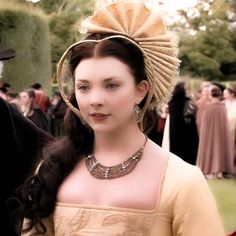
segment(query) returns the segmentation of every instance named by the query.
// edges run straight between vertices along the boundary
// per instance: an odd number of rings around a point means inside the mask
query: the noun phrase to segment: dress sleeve
[[[181,189],[177,197],[173,213],[173,220],[172,227],[173,235],[178,236],[223,236],[225,235],[222,223],[217,208],[214,198],[209,188],[204,176],[200,170],[196,167],[194,167],[190,175],[189,179],[186,180],[186,184],[183,184]]]
[[[42,221],[46,229],[46,233],[42,235],[49,236],[55,236],[54,229],[53,220],[52,216],[48,216],[50,217],[43,218]],[[40,236],[43,234],[37,233],[37,232],[34,226],[30,231],[26,233],[22,233],[21,236]],[[24,219],[23,228],[23,230],[25,226],[26,228],[27,223],[27,219]]]

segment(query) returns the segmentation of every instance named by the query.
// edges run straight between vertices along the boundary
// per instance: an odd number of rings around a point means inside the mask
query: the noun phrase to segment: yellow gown
[[[221,236],[225,235],[221,221],[214,198],[201,171],[195,166],[190,165],[183,161],[175,155],[171,154],[167,160],[155,208],[151,210],[145,210],[104,206],[75,204],[63,203],[57,202],[53,214],[49,217],[44,219],[48,229],[47,236],[88,236],[92,235],[101,236]],[[24,236],[35,235],[32,230]]]

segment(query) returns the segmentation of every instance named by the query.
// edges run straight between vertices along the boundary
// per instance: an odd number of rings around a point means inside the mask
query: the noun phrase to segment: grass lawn
[[[207,180],[208,183],[215,197],[218,207],[225,229],[226,233],[228,233],[232,231],[232,230],[236,230],[236,180],[234,179],[223,179],[221,180]]]

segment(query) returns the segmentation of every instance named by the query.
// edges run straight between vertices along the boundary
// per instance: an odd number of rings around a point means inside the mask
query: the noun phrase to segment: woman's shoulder
[[[190,164],[186,162],[179,157],[173,154],[174,153],[169,153],[168,163],[167,166],[165,176],[165,180],[164,184],[169,190],[174,189],[179,192],[182,189],[190,189],[195,186],[199,185],[199,186],[207,184],[204,176],[202,172],[197,166],[193,165]]]
[[[176,189],[177,185],[180,188],[184,185],[188,184],[189,182],[193,182],[197,180],[201,181],[205,181],[205,178],[203,174],[199,168],[186,162],[179,157],[163,148],[159,146],[154,144],[150,151],[148,158],[150,158],[152,165],[157,167],[156,169],[163,173],[164,177],[164,186],[166,182],[168,182],[168,186],[175,186]]]
[[[201,171],[197,166],[193,165],[190,164],[186,162],[179,157],[172,153],[169,153],[169,157],[167,170],[169,173],[173,173],[171,175],[178,179],[182,179],[180,178],[186,179],[193,178],[197,176],[203,176],[203,175]]]
[[[187,198],[190,196],[192,192],[200,192],[204,195],[209,195],[209,189],[207,183],[203,174],[201,170],[197,166],[189,164],[174,154],[160,147],[156,147],[154,150],[154,157],[157,161],[153,160],[153,165],[158,167],[158,164],[160,159],[164,160],[163,164],[161,169],[159,169],[162,173],[161,183],[160,187],[161,199],[160,206],[160,210],[165,212],[170,210],[174,208],[174,206],[184,199],[184,201],[191,200]]]
[[[165,168],[165,173],[162,185],[161,204],[161,210],[170,209],[174,208],[176,204],[180,204],[184,206],[185,204],[184,202],[190,201],[194,203],[195,200],[193,198],[189,199],[189,197],[194,191],[196,194],[201,191],[202,196],[209,195],[209,189],[207,183],[203,174],[199,168],[184,161],[179,157],[169,152],[168,156],[169,154],[166,170]]]
[[[200,169],[197,166],[189,164],[176,155],[166,150],[166,149],[154,144],[153,148],[152,153],[153,158],[157,161],[154,162],[158,162],[161,158],[165,164],[166,166],[166,174],[168,174],[173,173],[170,175],[175,175],[175,178],[182,178],[189,177],[193,175],[202,175],[202,173]]]
[[[170,153],[162,194],[160,209],[161,212],[170,212],[174,218],[172,226],[175,232],[180,230],[183,235],[189,235],[194,232],[200,233],[202,228],[204,235],[223,235],[223,229],[222,225],[213,194],[210,189],[204,176],[199,168],[193,165],[191,165],[185,162],[180,158]]]

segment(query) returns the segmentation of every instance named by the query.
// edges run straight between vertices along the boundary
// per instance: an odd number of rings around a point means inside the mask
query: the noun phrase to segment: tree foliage
[[[35,82],[39,82],[43,85],[44,89],[48,89],[50,86],[49,80],[51,77],[51,54],[49,30],[47,17],[42,12],[31,9],[30,12],[27,7],[7,1],[7,3],[2,0],[0,0],[0,30],[1,48],[15,48],[17,56],[4,65],[3,80],[4,81],[11,84],[15,90],[21,91],[20,90],[29,86]]]
[[[236,38],[235,34],[236,30],[235,19],[235,13],[236,7],[233,0],[218,0],[204,1],[202,0],[194,9],[190,9],[187,11],[179,11],[185,21],[176,23],[173,27],[179,31],[180,37],[180,56],[182,60],[182,71],[189,71],[196,75],[210,79],[228,79],[236,74]]]
[[[51,33],[52,53],[52,63],[54,74],[55,76],[56,65],[66,48],[73,43],[80,37],[79,32],[77,28],[77,22],[81,20],[81,18],[85,17],[91,13],[90,9],[94,8],[93,7],[93,0],[56,0],[58,1],[52,0],[42,0],[36,5],[43,9],[50,17],[50,29]]]
[[[179,32],[180,38],[180,57],[182,61],[181,66],[181,71],[190,71],[194,75],[200,76],[209,79],[234,79],[236,75],[236,0],[198,0],[196,7],[180,11],[179,12],[183,19],[173,24],[173,28]],[[40,0],[40,1],[33,5],[41,9],[49,16],[52,54],[53,72],[55,75],[56,65],[66,48],[71,44],[78,40],[80,36],[77,27],[79,21],[86,16],[89,15],[94,7],[94,0]],[[13,0],[26,4],[32,4],[25,1],[27,0]]]
[[[41,9],[48,15],[49,19],[51,46],[52,69],[54,77],[56,73],[56,66],[59,60],[66,48],[77,40],[80,36],[77,26],[79,21],[86,16],[90,15],[91,11],[94,7],[94,0],[41,0],[34,4],[25,0],[13,0],[22,4],[28,5],[32,7]]]

